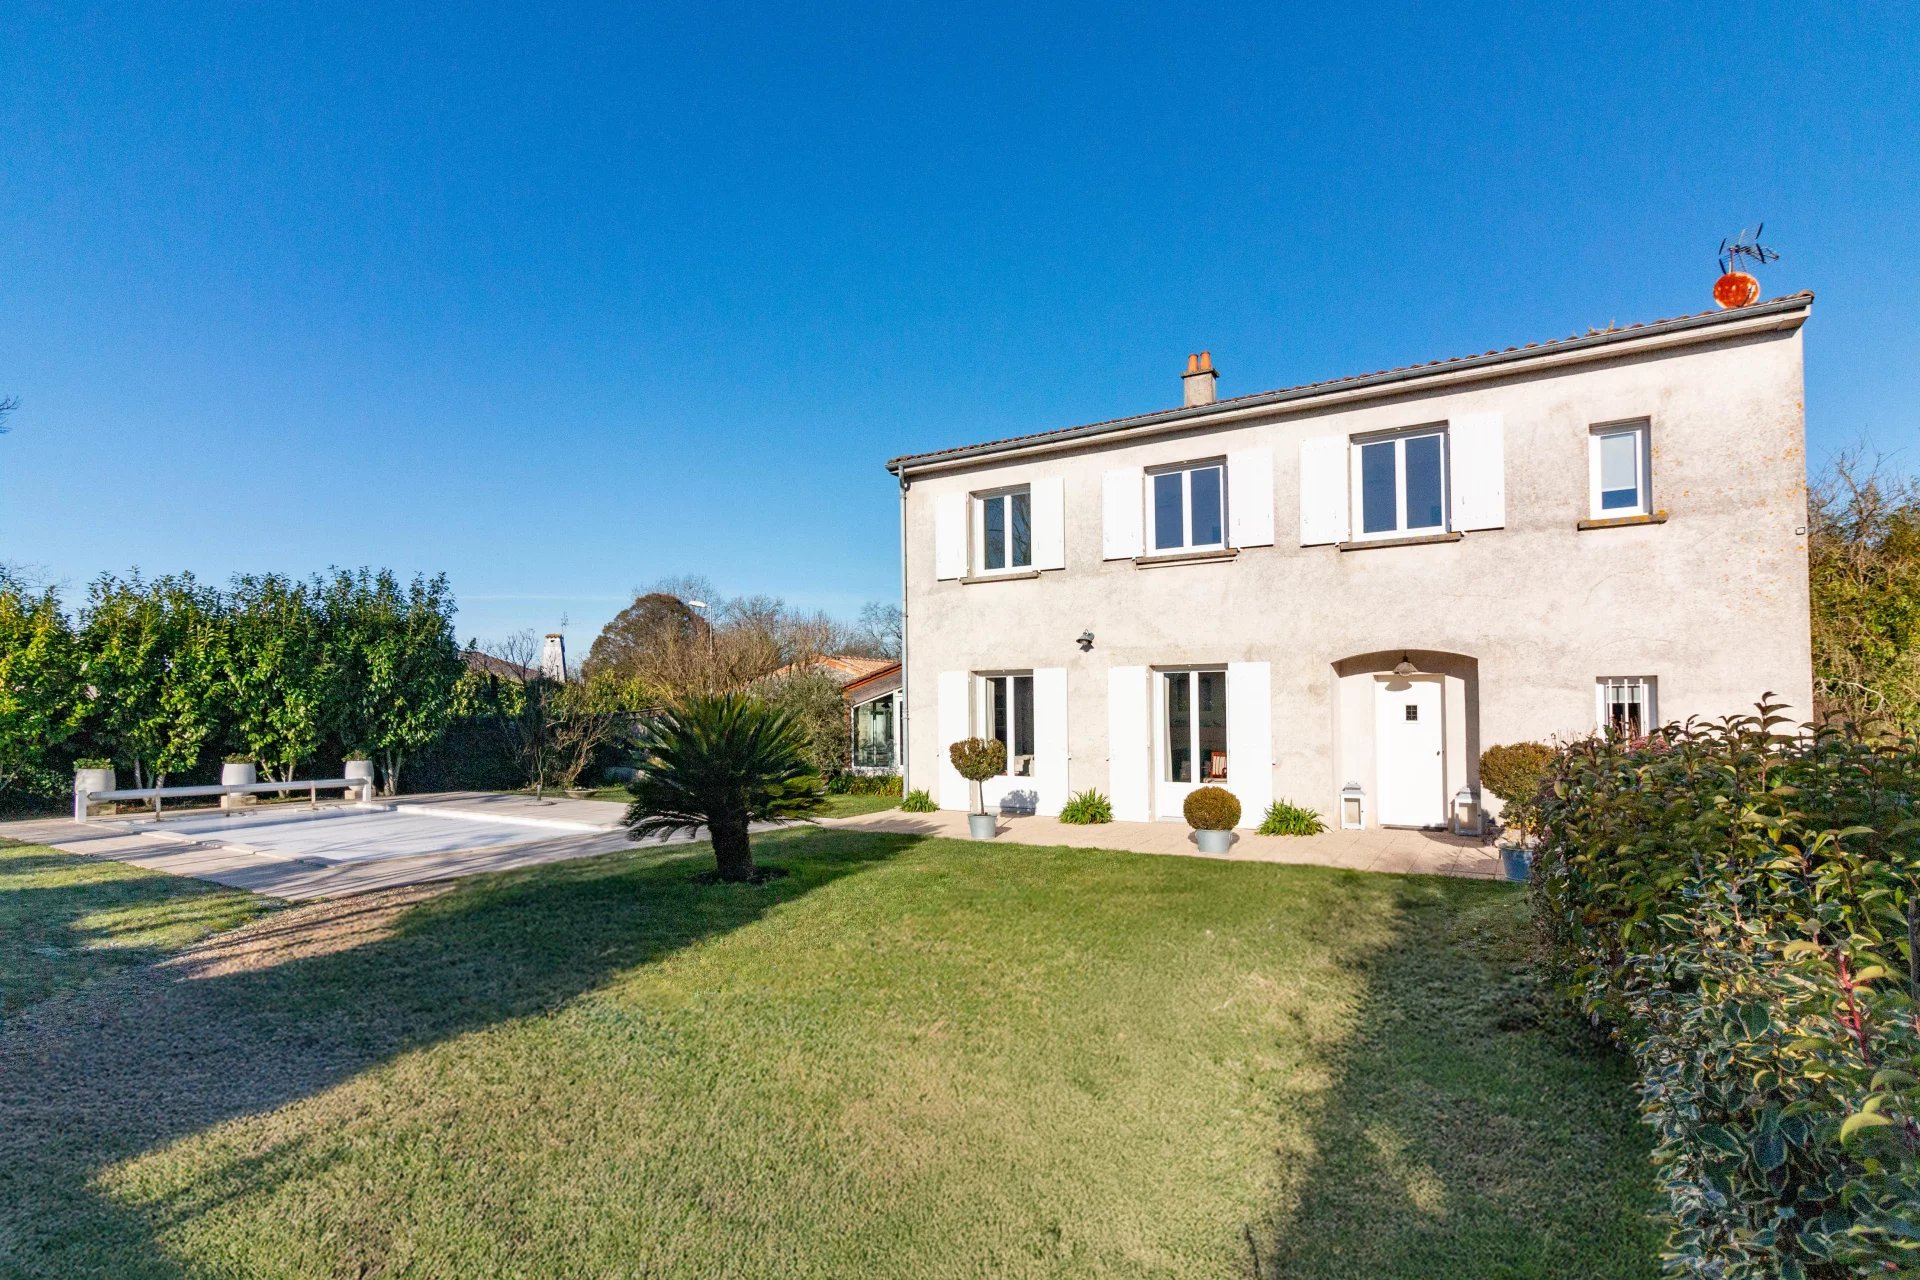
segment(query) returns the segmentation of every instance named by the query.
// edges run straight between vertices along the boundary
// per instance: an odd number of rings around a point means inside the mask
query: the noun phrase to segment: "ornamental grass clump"
[[[1326,829],[1325,823],[1316,810],[1294,805],[1286,801],[1276,800],[1270,804],[1258,829],[1259,834],[1274,836],[1305,836],[1323,833]]]
[[[1062,809],[1058,819],[1063,823],[1078,825],[1103,824],[1113,822],[1113,814],[1111,804],[1107,797],[1095,789],[1088,789],[1070,797]]]
[[[1197,831],[1230,831],[1238,824],[1241,814],[1241,804],[1233,793],[1223,788],[1212,786],[1202,786],[1189,793],[1183,805],[1183,814],[1190,827]]]
[[[1636,743],[1594,737],[1560,751],[1538,809],[1542,840],[1530,891],[1541,951],[1556,985],[1633,1054],[1668,1225],[1667,1274],[1744,1280],[1910,1274],[1920,1265],[1920,742],[1868,743],[1848,727],[1789,734],[1776,706],[1763,702],[1759,715],[1670,727]]]
[[[899,807],[902,811],[916,813],[928,813],[937,811],[937,805],[926,789],[916,789],[907,793]]]

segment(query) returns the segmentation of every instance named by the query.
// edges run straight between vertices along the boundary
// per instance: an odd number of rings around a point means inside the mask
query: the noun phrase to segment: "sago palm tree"
[[[708,828],[721,881],[751,881],[757,873],[749,842],[750,822],[803,817],[821,804],[821,781],[803,754],[801,733],[790,716],[751,696],[730,694],[692,694],[665,710],[649,730],[640,764],[629,789],[634,798],[626,814],[626,829],[637,838]]]

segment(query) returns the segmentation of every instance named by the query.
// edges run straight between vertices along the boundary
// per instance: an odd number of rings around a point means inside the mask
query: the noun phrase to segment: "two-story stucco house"
[[[891,460],[902,493],[905,773],[945,808],[966,808],[970,790],[948,764],[947,745],[973,734],[1007,742],[1009,772],[985,787],[989,806],[1056,813],[1070,792],[1099,788],[1122,819],[1177,819],[1191,789],[1213,782],[1235,791],[1252,826],[1275,797],[1314,807],[1343,825],[1444,826],[1478,793],[1477,761],[1484,747],[1745,711],[1767,690],[1811,716],[1801,335],[1813,298],[1805,293],[1748,306],[1220,401],[1208,357],[1190,357],[1182,408]]]

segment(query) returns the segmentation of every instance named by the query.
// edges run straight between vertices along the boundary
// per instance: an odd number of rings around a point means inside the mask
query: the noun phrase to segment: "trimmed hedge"
[[[871,795],[896,797],[902,794],[902,780],[898,774],[880,774],[866,775],[840,771],[828,778],[824,788],[830,794]]]
[[[1920,1262],[1920,812],[1920,743],[1875,744],[1836,728],[1786,737],[1775,706],[1762,703],[1759,715],[1670,727],[1639,743],[1591,739],[1561,751],[1539,810],[1544,835],[1530,892],[1544,958],[1559,987],[1633,1054],[1671,1234],[1663,1261],[1667,1275],[1733,1280],[1909,1274]]]

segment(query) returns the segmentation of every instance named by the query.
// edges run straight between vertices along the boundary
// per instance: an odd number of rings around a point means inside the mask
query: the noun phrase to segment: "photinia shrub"
[[[1733,1280],[1911,1274],[1920,1264],[1920,866],[1920,743],[1866,741],[1846,727],[1788,734],[1775,706],[1763,702],[1759,715],[1670,727],[1635,743],[1595,738],[1560,751],[1539,805],[1543,837],[1530,890],[1540,948],[1555,985],[1634,1055],[1644,1116],[1657,1135],[1654,1159],[1671,1229],[1664,1262],[1668,1275]]]

